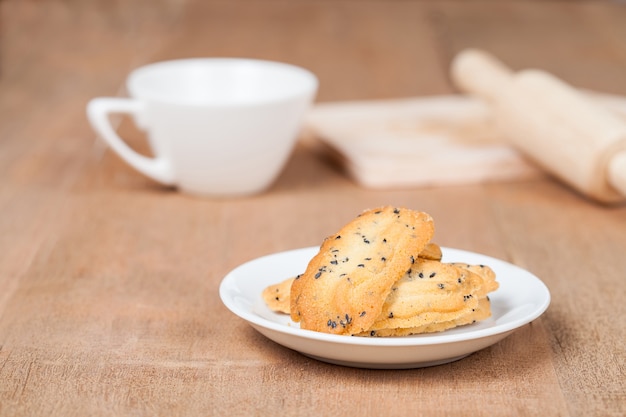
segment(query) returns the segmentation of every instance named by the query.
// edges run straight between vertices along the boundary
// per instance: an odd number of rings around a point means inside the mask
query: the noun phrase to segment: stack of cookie
[[[403,208],[383,207],[364,212],[333,235],[324,240],[317,255],[312,258],[303,274],[266,288],[262,296],[270,308],[287,314],[304,329],[343,335],[374,336],[399,336],[439,331],[485,319],[491,315],[488,293],[498,288],[493,271],[488,266],[441,263],[441,249],[431,241],[434,233],[434,221],[428,214]]]

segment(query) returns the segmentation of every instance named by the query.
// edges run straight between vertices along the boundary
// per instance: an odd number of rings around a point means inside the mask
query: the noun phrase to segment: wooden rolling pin
[[[626,201],[626,122],[616,114],[593,102],[579,91],[546,72],[535,70],[526,70],[515,73],[489,54],[476,50],[466,50],[457,55],[452,64],[452,78],[460,89],[485,99],[493,109],[495,122],[506,140],[542,167],[590,198],[608,204]]]

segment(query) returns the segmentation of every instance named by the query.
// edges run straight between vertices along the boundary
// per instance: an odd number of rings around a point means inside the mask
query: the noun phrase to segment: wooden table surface
[[[299,144],[276,184],[264,194],[238,199],[197,199],[158,185],[129,168],[98,139],[86,121],[85,106],[90,97],[124,95],[124,77],[132,68],[157,60],[193,56],[241,56],[286,61],[312,69],[321,81],[317,102],[426,96],[455,92],[447,74],[451,58],[465,47],[480,47],[499,56],[514,68],[541,67],[577,86],[626,96],[626,6],[620,1],[330,1],[261,0],[211,1],[173,0],[124,2],[34,1],[2,0],[0,31],[0,416],[176,415],[273,416],[353,415],[357,416],[434,415],[622,416],[626,411],[626,206],[596,205],[550,177],[481,185],[375,190],[359,187],[324,157]],[[409,370],[368,370],[331,365],[308,358],[264,338],[221,304],[217,288],[227,272],[245,261],[274,252],[315,245],[365,208],[390,204],[430,212],[437,224],[435,239],[441,245],[483,253],[519,265],[541,278],[552,292],[552,303],[546,313],[499,343],[448,365]],[[137,149],[145,148],[142,134],[127,120],[120,121],[119,130]]]

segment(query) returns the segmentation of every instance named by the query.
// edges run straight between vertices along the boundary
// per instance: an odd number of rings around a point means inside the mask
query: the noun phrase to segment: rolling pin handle
[[[621,194],[626,197],[626,151],[622,151],[611,158],[608,166],[608,170],[607,174],[609,183]]]
[[[483,51],[473,49],[469,49],[461,52],[454,58],[451,64],[451,75],[455,83],[461,90],[482,96],[486,96],[490,99],[509,89],[513,81],[513,71],[496,58],[488,53]]]

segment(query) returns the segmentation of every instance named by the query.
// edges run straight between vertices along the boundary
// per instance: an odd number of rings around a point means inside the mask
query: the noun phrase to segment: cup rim
[[[178,105],[227,107],[231,106],[238,107],[284,101],[305,95],[315,94],[319,86],[319,80],[313,72],[303,67],[289,63],[277,61],[252,58],[230,57],[192,57],[186,58],[157,61],[138,67],[131,71],[126,80],[126,88],[130,95],[136,98]],[[295,74],[302,79],[301,85],[289,92],[268,98],[235,103],[219,103],[203,100],[197,101],[187,100],[165,96],[159,92],[143,90],[138,84],[142,78],[156,71],[166,70],[172,67],[195,65],[209,65],[218,65],[259,66]]]

